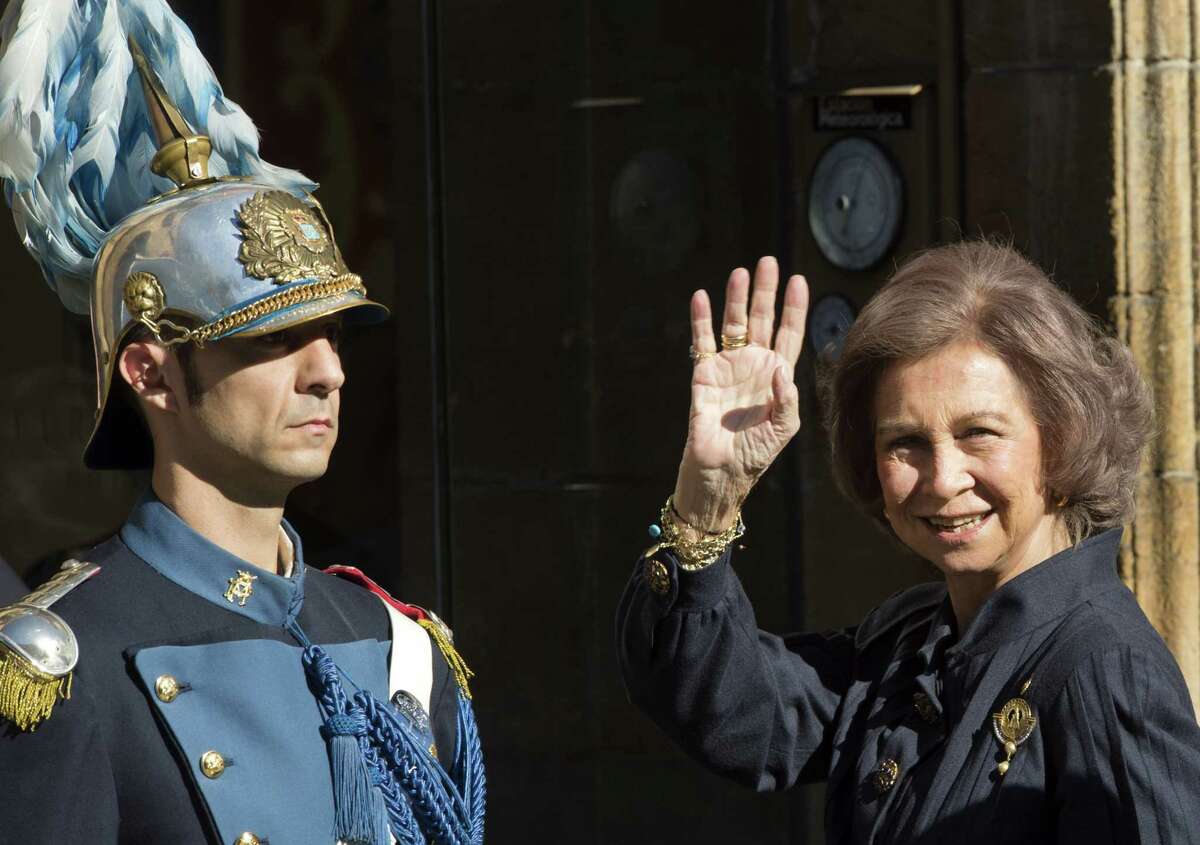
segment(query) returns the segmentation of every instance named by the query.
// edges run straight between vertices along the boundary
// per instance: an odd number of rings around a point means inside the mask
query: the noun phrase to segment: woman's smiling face
[[[962,575],[990,590],[1065,547],[1064,531],[1042,482],[1040,433],[1018,379],[1004,362],[977,342],[956,342],[922,359],[893,363],[880,377],[874,400],[876,466],[882,492],[885,516],[898,537],[909,547],[936,566],[951,580]]]

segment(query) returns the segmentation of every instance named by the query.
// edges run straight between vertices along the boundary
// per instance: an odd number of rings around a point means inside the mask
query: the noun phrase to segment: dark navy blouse
[[[760,790],[784,789],[798,782],[828,781],[825,836],[829,843],[1200,843],[1200,736],[1187,687],[1172,656],[1116,573],[1115,559],[1121,531],[1111,529],[1041,563],[996,590],[959,637],[944,584],[924,584],[891,597],[856,628],[827,633],[778,636],[758,630],[753,609],[727,558],[702,571],[684,571],[666,551],[639,561],[617,612],[619,661],[630,697],[684,749],[714,771]],[[1037,721],[1030,737],[1018,746],[1005,776],[998,771],[1006,756],[993,716],[1017,696],[1028,702]]]

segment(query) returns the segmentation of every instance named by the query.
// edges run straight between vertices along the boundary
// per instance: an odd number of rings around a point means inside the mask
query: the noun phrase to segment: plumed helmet
[[[274,167],[258,158],[258,132],[243,111],[225,96],[187,28],[161,0],[12,0],[0,21],[0,178],[23,241],[68,309],[90,312],[97,368],[97,420],[83,458],[94,468],[137,468],[150,465],[153,453],[142,421],[130,404],[112,395],[119,348],[140,327],[164,345],[212,343],[234,336],[261,335],[338,312],[353,323],[384,319],[387,309],[368,299],[363,281],[346,267],[325,212],[312,193],[316,185],[297,172]]]
[[[250,336],[272,332],[320,317],[353,309],[348,320],[379,320],[388,312],[367,298],[363,280],[349,271],[334,241],[332,228],[317,200],[251,182],[211,181],[187,187],[128,216],[102,244],[95,260],[91,314],[97,371],[97,422],[85,452],[85,463],[96,468],[146,466],[152,457],[138,418],[118,402],[109,402],[119,351],[124,340],[140,325],[166,346],[190,342],[198,346],[237,335]]]

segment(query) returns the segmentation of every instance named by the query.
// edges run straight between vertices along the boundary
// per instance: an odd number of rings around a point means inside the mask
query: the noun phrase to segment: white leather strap
[[[389,663],[388,699],[399,690],[404,690],[415,696],[427,713],[429,713],[432,690],[432,645],[429,636],[421,626],[400,612],[381,596],[376,596],[382,601],[391,621],[392,642]],[[390,845],[397,845],[397,839],[389,832]]]
[[[405,690],[415,697],[429,714],[433,680],[432,661],[432,645],[430,637],[421,626],[401,613],[383,598],[379,597],[388,612],[391,623],[392,641],[389,664],[389,681],[388,694],[389,698],[399,690]]]

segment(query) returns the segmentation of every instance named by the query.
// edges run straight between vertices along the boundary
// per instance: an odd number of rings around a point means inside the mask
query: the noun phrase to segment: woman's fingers
[[[748,321],[747,308],[749,299],[750,281],[748,272],[743,268],[737,268],[731,274],[727,283],[726,290],[724,314],[721,333],[729,337],[738,337],[746,334],[748,330],[747,325]]]
[[[690,311],[692,331],[692,353],[715,353],[717,349],[713,332],[711,306],[706,290],[696,290],[693,295],[690,304]]]
[[[777,354],[792,365],[796,363],[803,347],[808,303],[808,289],[806,281],[803,276],[793,274],[788,283],[785,292],[782,316],[774,347]]]
[[[779,365],[772,374],[772,391],[773,397],[772,422],[777,431],[789,438],[800,428],[798,390],[794,382],[794,373],[791,366]]]
[[[774,325],[775,309],[775,301],[778,283],[779,271],[778,263],[774,257],[767,256],[760,259],[755,269],[753,289],[751,294],[749,318],[749,342],[765,347],[770,349]]]

